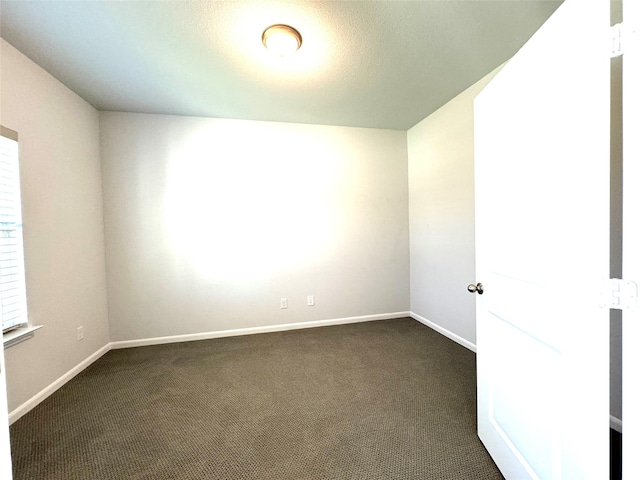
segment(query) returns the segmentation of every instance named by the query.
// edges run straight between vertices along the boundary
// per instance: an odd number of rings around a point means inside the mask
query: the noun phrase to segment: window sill
[[[18,328],[12,331],[3,334],[3,340],[4,348],[6,349],[17,344],[29,339],[34,336],[34,332],[42,327],[42,325],[34,326],[29,325],[24,327]]]

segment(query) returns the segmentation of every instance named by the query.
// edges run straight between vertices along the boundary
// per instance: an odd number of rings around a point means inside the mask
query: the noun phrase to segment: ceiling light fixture
[[[265,47],[271,52],[281,57],[283,57],[294,53],[299,49],[302,44],[302,38],[300,33],[294,28],[290,26],[282,24],[276,24],[265,29],[262,35],[262,41]]]

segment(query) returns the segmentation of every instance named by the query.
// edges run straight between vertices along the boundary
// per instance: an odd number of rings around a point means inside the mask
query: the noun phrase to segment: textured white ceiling
[[[510,58],[562,2],[549,0],[473,1],[269,1],[247,0],[225,1],[0,1],[0,33],[2,37],[100,110],[108,110],[398,129],[408,129],[503,62]],[[289,23],[301,32],[304,44],[296,55],[282,60],[267,53],[260,40],[264,28],[275,23]]]

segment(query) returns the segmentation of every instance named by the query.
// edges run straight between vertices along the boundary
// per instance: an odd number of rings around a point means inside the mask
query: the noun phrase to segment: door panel
[[[477,339],[479,436],[506,477],[520,480],[530,478],[597,479],[608,478],[609,378],[609,314],[598,294],[609,274],[609,101],[608,0],[567,0],[475,100],[476,233],[477,281],[484,283],[485,293],[477,298]]]
[[[549,299],[554,293],[538,283],[525,279],[504,275],[494,271],[490,273],[489,282],[492,287],[492,294],[486,297],[487,308],[490,314],[506,322],[553,349],[559,349],[561,341],[560,332],[552,316],[547,315],[547,303],[540,302],[541,297]],[[510,300],[508,302],[502,301],[505,297]]]
[[[558,424],[557,412],[554,399],[537,386],[544,382],[557,388],[560,374],[555,367],[558,363],[558,352],[531,337],[511,331],[514,327],[504,322],[493,322],[493,335],[497,338],[514,338],[522,340],[504,346],[502,361],[494,363],[494,375],[495,381],[490,384],[489,399],[489,417],[493,427],[508,444],[524,458],[540,478],[552,478],[552,469],[558,460],[559,437],[554,426]],[[536,358],[536,362],[531,362],[530,358]]]

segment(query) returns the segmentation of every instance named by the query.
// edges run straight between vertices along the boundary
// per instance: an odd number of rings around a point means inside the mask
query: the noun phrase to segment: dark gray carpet
[[[14,424],[10,429],[15,479],[174,479],[254,479],[277,480],[328,479],[397,480],[420,479],[502,479],[501,475],[476,436],[475,354],[411,319],[401,319],[111,351]]]

